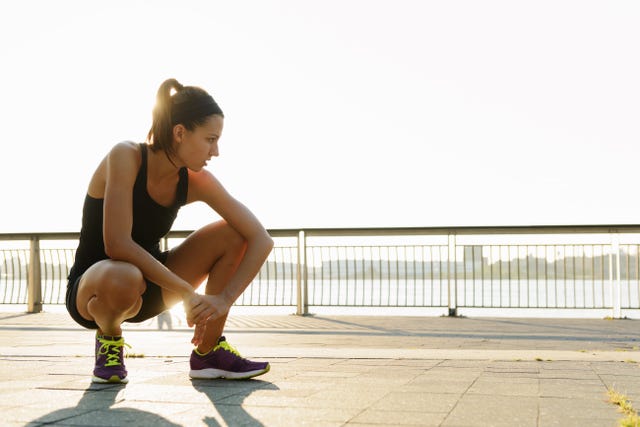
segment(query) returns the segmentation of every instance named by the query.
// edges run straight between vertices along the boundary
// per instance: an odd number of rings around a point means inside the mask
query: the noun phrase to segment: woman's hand
[[[210,319],[216,319],[227,314],[232,304],[229,300],[222,295],[203,295],[194,293],[183,300],[184,307],[187,318],[187,322],[189,327],[201,325],[202,326]]]
[[[183,304],[187,320],[188,326],[193,327],[194,325],[206,322],[208,318],[212,316],[214,313],[215,308],[201,295],[194,292],[183,300]]]
[[[209,320],[214,320],[227,314],[232,304],[221,295],[203,295],[195,294],[184,300],[184,302],[188,325],[191,326],[195,325],[195,329],[193,337],[191,341],[196,346],[202,342],[206,328],[206,325]]]

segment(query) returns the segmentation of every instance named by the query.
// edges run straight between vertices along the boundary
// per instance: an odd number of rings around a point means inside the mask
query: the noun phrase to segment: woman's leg
[[[78,291],[76,301],[78,312],[86,319],[95,321],[99,328],[99,334],[114,336],[122,335],[121,323],[126,319],[135,316],[142,306],[142,295],[147,287],[140,269],[131,264],[124,262],[109,260],[103,260],[90,267],[83,275],[78,285]]]
[[[124,365],[124,357],[123,348],[125,344],[122,335],[121,323],[126,319],[133,317],[139,312],[142,305],[142,295],[147,287],[140,270],[131,264],[124,262],[109,260],[103,260],[90,267],[82,276],[78,284],[78,289],[76,299],[76,307],[78,312],[83,318],[94,321],[98,326],[95,351],[95,364],[92,381],[99,383],[127,383],[127,371]]]
[[[166,264],[168,268],[196,288],[206,279],[207,281],[205,293],[209,295],[220,294],[237,269],[246,251],[246,242],[243,237],[232,228],[225,221],[220,221],[201,228],[190,235],[178,246],[170,251]],[[197,348],[199,352],[206,353],[214,347],[222,335],[227,315],[207,322],[204,336],[202,341]],[[181,301],[177,295],[163,289],[163,298],[166,305],[171,306]]]

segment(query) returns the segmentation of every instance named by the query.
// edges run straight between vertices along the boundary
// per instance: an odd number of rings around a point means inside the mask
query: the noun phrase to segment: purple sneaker
[[[236,349],[231,346],[226,340],[225,337],[221,337],[212,351],[202,356],[193,351],[190,358],[190,365],[191,369],[189,375],[192,379],[214,379],[218,378],[233,379],[247,379],[264,374],[269,371],[270,367],[269,362],[255,362],[242,358]]]
[[[124,363],[124,346],[127,345],[122,337],[102,336],[96,334],[95,359],[95,367],[93,373],[92,382],[97,383],[128,383],[127,372]]]

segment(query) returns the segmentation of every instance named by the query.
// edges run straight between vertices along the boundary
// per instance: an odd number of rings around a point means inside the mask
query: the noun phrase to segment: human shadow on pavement
[[[26,424],[28,426],[36,426],[56,424],[86,426],[99,425],[124,425],[147,426],[180,426],[154,413],[132,408],[112,408],[113,405],[125,400],[124,398],[118,399],[119,393],[126,388],[124,384],[91,384],[75,407],[64,408],[54,411]]]
[[[207,396],[226,425],[233,426],[261,426],[265,425],[253,417],[245,410],[242,405],[246,398],[256,391],[261,390],[280,390],[277,386],[269,382],[255,379],[243,380],[212,380],[192,379],[191,381],[195,389]],[[210,427],[219,427],[222,425],[214,416],[206,416],[203,420],[204,424]]]

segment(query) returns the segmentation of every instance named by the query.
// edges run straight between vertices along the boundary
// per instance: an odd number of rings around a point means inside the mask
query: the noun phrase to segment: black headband
[[[173,124],[186,123],[211,115],[216,114],[223,116],[222,111],[213,98],[208,96],[191,101],[173,104],[171,115]]]

